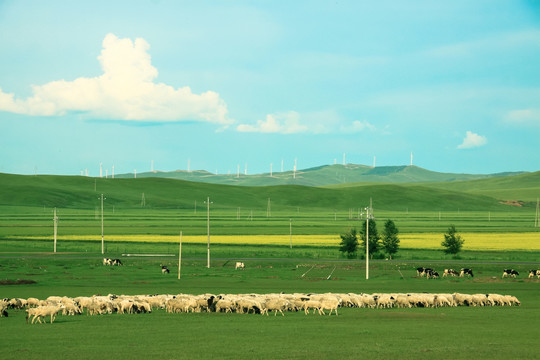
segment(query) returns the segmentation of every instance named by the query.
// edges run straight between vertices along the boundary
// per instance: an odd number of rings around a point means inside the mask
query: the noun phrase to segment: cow
[[[459,276],[459,274],[456,270],[452,269],[445,269],[443,275],[441,276],[446,277],[449,275],[453,276],[451,277]]]
[[[426,277],[427,279],[432,278],[439,278],[439,273],[436,271],[432,269],[426,269],[425,274],[426,272]]]
[[[108,258],[103,258],[103,265],[112,265],[112,259]]]
[[[467,275],[467,277],[474,277],[472,269],[464,268],[462,268],[459,276],[462,277],[464,277],[464,275]]]
[[[537,276],[537,278],[540,278],[540,270],[536,270],[532,269],[529,272],[529,276],[527,277],[531,278],[535,276]]]
[[[112,263],[113,267],[114,265],[119,266],[123,265],[120,259],[112,259]]]
[[[425,272],[426,269],[423,267],[419,267],[415,270],[417,271],[417,276],[421,276],[420,277],[424,276]]]
[[[513,269],[504,269],[502,277],[503,278],[510,276],[511,276],[515,278],[518,276],[519,276],[519,272]]]
[[[167,266],[162,266],[162,274],[170,273],[170,271]]]
[[[245,268],[245,264],[242,262],[236,262],[235,266],[235,270],[240,269],[244,270]]]

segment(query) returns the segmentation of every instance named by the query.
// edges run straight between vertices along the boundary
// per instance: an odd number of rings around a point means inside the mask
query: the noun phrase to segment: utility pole
[[[57,245],[57,230],[58,218],[56,212],[56,206],[54,209],[53,221],[54,227],[54,253],[56,253]]]
[[[182,245],[182,236],[183,234],[181,230],[180,234],[179,249],[179,257],[178,274],[178,279],[182,278],[181,277],[181,263]]]
[[[292,249],[292,219],[290,219],[290,249]]]
[[[540,199],[538,198],[536,198],[536,215],[534,218],[534,227],[540,227]]]
[[[104,202],[103,192],[101,195],[101,253],[104,254],[104,223],[103,206],[103,200]]]
[[[370,206],[365,209],[366,211],[366,280],[370,279],[369,278],[369,221],[372,217],[372,201],[370,197]]]
[[[268,198],[267,211],[267,218],[270,217],[271,217],[271,203],[270,198]]]
[[[205,202],[207,205],[207,268],[210,268],[210,205],[211,203],[209,197],[207,197],[207,201]]]

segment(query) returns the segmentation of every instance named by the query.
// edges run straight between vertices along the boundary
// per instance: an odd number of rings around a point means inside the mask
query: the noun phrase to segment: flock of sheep
[[[314,294],[296,293],[291,294],[279,293],[270,294],[225,294],[215,295],[211,294],[195,295],[184,294],[172,295],[113,295],[69,298],[65,297],[51,296],[44,300],[33,298],[24,299],[16,298],[0,300],[0,316],[8,316],[7,309],[25,309],[27,323],[41,323],[50,318],[50,323],[53,323],[57,315],[82,315],[85,311],[87,315],[150,313],[155,309],[162,309],[170,313],[209,312],[269,314],[273,311],[275,315],[290,311],[304,311],[306,315],[311,312],[321,315],[331,315],[333,311],[337,317],[339,307],[369,308],[373,309],[389,308],[480,306],[519,306],[520,302],[515,296],[494,294],[465,294],[457,293],[449,294],[407,293],[377,293],[373,294],[335,293]]]

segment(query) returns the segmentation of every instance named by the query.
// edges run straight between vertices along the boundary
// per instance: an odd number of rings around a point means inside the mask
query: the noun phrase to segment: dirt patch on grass
[[[517,200],[508,200],[504,201],[500,201],[499,203],[512,206],[523,207],[524,203],[523,201]]]
[[[6,279],[8,280],[0,280],[0,285],[23,285],[34,284],[37,282],[33,280],[23,279],[12,280]]]

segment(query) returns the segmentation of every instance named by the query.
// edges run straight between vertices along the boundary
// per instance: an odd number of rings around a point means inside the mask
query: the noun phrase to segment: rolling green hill
[[[537,172],[511,176],[489,178],[487,179],[438,183],[429,184],[430,187],[433,187],[478,195],[484,195],[506,201],[514,201],[516,205],[523,203],[535,203],[540,196],[540,171]]]
[[[329,210],[355,208],[366,206],[372,197],[374,207],[387,210],[408,209],[413,211],[466,209],[471,210],[507,210],[509,206],[500,204],[496,198],[480,193],[474,193],[474,189],[469,187],[467,191],[448,188],[443,184],[367,184],[362,186],[335,188],[323,188],[293,185],[252,187],[199,183],[172,179],[156,178],[115,179],[92,178],[77,176],[54,176],[44,175],[32,176],[0,174],[0,205],[9,206],[41,206],[86,209],[94,209],[99,203],[99,197],[101,193],[105,194],[107,204],[122,208],[140,208],[143,192],[147,208],[193,208],[196,201],[202,208],[203,201],[210,196],[214,208],[233,209],[240,207],[248,209],[266,209],[269,198],[273,209],[290,209],[303,208]],[[499,186],[506,186],[491,179],[494,194]],[[524,185],[535,179],[522,175]]]
[[[517,173],[509,173],[484,175],[462,174],[442,173],[430,171],[416,166],[385,166],[375,167],[353,164],[345,165],[326,165],[298,171],[294,174],[292,171],[271,173],[249,175],[239,174],[215,174],[205,171],[182,171],[162,172],[156,171],[152,172],[138,173],[136,178],[169,178],[197,182],[249,186],[293,185],[320,186],[361,182],[408,183],[441,182],[458,181],[489,178],[519,174]],[[119,178],[134,178],[134,174],[115,175]]]

